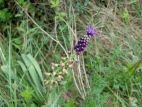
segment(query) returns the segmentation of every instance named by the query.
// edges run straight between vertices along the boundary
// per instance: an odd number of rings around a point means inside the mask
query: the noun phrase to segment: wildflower
[[[88,26],[86,29],[86,33],[88,36],[92,36],[96,35],[96,31],[95,30],[92,26]]]
[[[75,46],[74,49],[78,55],[82,52],[84,51],[87,46],[89,41],[92,36],[96,35],[96,31],[95,30],[92,26],[88,26],[86,29],[86,34],[88,35],[85,35],[79,39],[79,40]]]

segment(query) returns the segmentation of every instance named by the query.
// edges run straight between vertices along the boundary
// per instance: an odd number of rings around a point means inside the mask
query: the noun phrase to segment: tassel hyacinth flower
[[[74,47],[75,52],[76,50],[77,55],[78,55],[82,52],[84,51],[87,46],[90,39],[92,37],[96,35],[96,31],[95,30],[92,26],[88,26],[86,30],[86,34],[88,35],[85,35],[79,39],[79,40],[75,46]]]

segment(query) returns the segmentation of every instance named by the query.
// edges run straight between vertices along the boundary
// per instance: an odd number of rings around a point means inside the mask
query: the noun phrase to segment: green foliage
[[[121,16],[125,23],[128,24],[130,19],[129,18],[129,13],[127,9],[125,7],[125,9],[122,14]]]
[[[73,100],[68,101],[65,105],[67,107],[74,107],[75,105]]]
[[[20,61],[18,61],[18,62],[21,67],[24,74],[26,75],[29,82],[30,84],[31,82],[31,84],[36,91],[38,93],[36,94],[40,96],[38,97],[42,97],[43,95],[43,79],[40,67],[39,66],[35,59],[29,54],[27,55],[23,54],[22,56],[24,63]]]
[[[56,14],[55,19],[60,20],[62,21],[66,15],[66,13],[62,12],[56,11]]]
[[[94,79],[92,80],[95,82],[91,85],[93,85],[93,89],[94,89],[96,90],[92,90],[92,94],[93,93],[96,95],[100,95],[104,89],[108,86],[108,84],[106,80],[100,76],[96,74],[96,76],[94,73]]]
[[[28,101],[32,100],[33,94],[33,89],[30,87],[26,87],[26,88],[23,92],[22,91],[20,95],[26,100],[24,101]]]
[[[13,38],[12,40],[13,46],[17,49],[21,50],[22,46],[22,42],[21,38],[20,38],[16,37],[18,38]]]
[[[136,13],[136,14],[139,18],[142,24],[142,9],[141,5],[138,4],[141,4],[141,1],[137,2],[137,0],[131,0],[131,3],[132,7]]]
[[[31,13],[34,12],[35,8],[31,5],[31,3],[26,0],[17,0],[17,2],[18,2],[21,7],[22,5],[22,9],[23,8],[27,10],[29,10],[27,11]]]
[[[130,4],[137,3],[137,0],[130,0]]]
[[[60,6],[60,2],[62,1],[58,0],[50,0],[51,6],[51,8],[53,8],[55,12],[56,16],[55,15],[55,19],[62,21],[67,14],[66,13],[61,11]]]
[[[53,8],[58,7],[60,3],[60,1],[58,0],[50,0],[51,6]]]
[[[88,106],[93,107],[91,106],[97,107],[101,107],[107,103],[108,99],[111,94],[109,93],[107,93],[103,90],[106,90],[109,85],[105,78],[103,78],[99,75],[97,73],[93,74],[92,82],[93,80],[94,82],[92,84],[92,90],[90,90],[90,93],[88,97],[87,98],[87,99],[83,105],[82,103],[82,107]]]
[[[142,59],[141,59],[133,65],[128,71],[130,77],[134,75],[139,67],[140,67],[142,63]]]
[[[6,4],[4,0],[0,0],[0,23],[3,22],[7,22],[11,21],[11,20],[13,16],[13,14],[11,13],[9,8],[4,5]]]
[[[6,22],[11,21],[9,20],[13,17],[12,16],[11,12],[8,11],[8,9],[2,9],[4,10],[0,10],[0,22]]]
[[[0,0],[0,9],[4,7],[4,0]]]

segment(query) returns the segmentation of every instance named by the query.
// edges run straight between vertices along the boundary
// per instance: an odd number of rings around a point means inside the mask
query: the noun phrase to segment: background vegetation
[[[142,4],[141,0],[0,0],[0,107],[141,107],[142,103],[142,47]],[[91,24],[96,28],[97,34],[90,42],[85,52],[80,55],[80,72],[85,71],[85,78],[82,72],[81,75],[84,85],[85,90],[82,94],[82,87],[74,79],[78,79],[78,72],[73,71],[75,65],[69,65],[68,63],[69,59],[68,52],[79,38],[81,36],[85,34],[85,27]],[[86,77],[88,77],[89,84],[84,83]],[[74,54],[71,58],[75,60]],[[80,94],[78,90],[81,90]]]

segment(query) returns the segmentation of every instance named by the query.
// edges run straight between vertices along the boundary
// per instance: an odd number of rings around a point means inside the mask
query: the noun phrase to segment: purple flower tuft
[[[96,31],[95,30],[93,27],[94,26],[88,26],[86,29],[86,33],[88,36],[92,36],[96,35]]]

